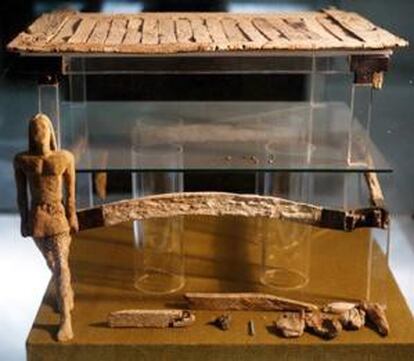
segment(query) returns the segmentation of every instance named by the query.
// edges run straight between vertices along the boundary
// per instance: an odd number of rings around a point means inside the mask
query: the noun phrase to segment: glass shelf
[[[204,101],[178,102],[139,102],[89,101],[85,102],[63,102],[61,109],[61,146],[75,153],[77,172],[124,170],[136,171],[259,171],[360,172],[390,172],[391,168],[370,139],[368,129],[355,118],[359,113],[356,104],[351,102],[351,108],[344,102],[324,102],[314,103],[305,101],[289,102],[208,102]],[[176,149],[180,161],[171,161],[171,149]],[[365,87],[366,96],[370,97],[371,87]]]
[[[201,58],[193,62],[194,58],[167,59],[161,58],[153,63],[151,59],[130,57],[115,59],[111,58],[65,57],[63,64],[64,79],[61,83],[46,81],[38,86],[39,109],[50,116],[58,134],[58,143],[75,154],[78,172],[114,171],[223,171],[227,172],[248,171],[275,172],[279,171],[338,172],[390,172],[391,168],[370,139],[371,115],[373,92],[371,84],[354,84],[354,74],[350,69],[349,56],[317,56],[310,54],[296,57],[261,57],[255,65],[236,59],[220,58],[220,67],[212,60]],[[190,97],[170,97],[176,101],[146,101],[144,86],[151,88],[152,83],[144,83],[140,74],[165,73],[186,71],[205,74],[206,80],[211,72],[249,73],[252,69],[256,72],[276,73],[272,80],[270,101],[223,101],[219,88],[214,101]],[[189,87],[196,94],[197,83],[168,83],[170,78],[164,78],[165,88],[178,94]],[[244,93],[253,98],[258,88],[246,83]],[[293,79],[299,80],[300,86],[291,90]],[[177,153],[177,159],[171,160],[170,153]],[[159,94],[152,91],[150,99],[156,98]],[[294,97],[286,97],[290,90]]]

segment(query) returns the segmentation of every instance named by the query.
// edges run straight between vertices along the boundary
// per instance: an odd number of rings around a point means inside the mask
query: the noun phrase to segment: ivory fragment
[[[122,310],[120,311],[111,312],[108,316],[108,325],[112,328],[123,328],[127,327],[144,328],[174,328],[191,326],[195,321],[195,315],[186,310]]]
[[[350,310],[356,307],[357,305],[356,303],[346,302],[332,302],[322,307],[322,311],[327,313],[340,314],[341,314]]]
[[[306,327],[313,331],[317,335],[325,339],[329,340],[337,337],[342,330],[342,326],[337,317],[325,313],[317,312],[313,312],[305,316]]]
[[[365,316],[366,314],[364,310],[363,310],[358,307],[353,308],[346,311],[340,315],[339,320],[345,330],[357,330],[363,327],[365,323]]]
[[[195,309],[220,310],[232,310],[267,311],[309,311],[316,310],[317,306],[312,304],[289,299],[267,294],[253,293],[185,293],[184,297],[188,303],[190,308]]]
[[[296,338],[302,336],[304,332],[305,326],[305,314],[302,310],[302,312],[284,312],[277,320],[274,324],[276,328],[284,338]]]
[[[361,304],[361,308],[366,312],[367,319],[373,324],[380,335],[385,336],[389,334],[390,327],[386,315],[385,311],[387,306],[377,303],[371,303],[365,302]]]
[[[220,216],[227,215],[246,217],[261,217],[277,219],[326,228],[350,231],[360,227],[373,227],[386,228],[388,224],[388,214],[384,209],[376,207],[350,210],[341,210],[329,209],[310,204],[295,202],[278,197],[218,192],[182,192],[149,196],[106,204],[79,211],[78,216],[81,230],[97,227],[110,226],[133,220],[139,220],[177,216],[194,215]]]

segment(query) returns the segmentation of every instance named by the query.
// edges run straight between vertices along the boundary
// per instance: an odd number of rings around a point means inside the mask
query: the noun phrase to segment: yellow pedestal
[[[182,291],[227,292],[256,291],[273,293],[315,302],[324,302],[335,299],[353,300],[367,297],[387,304],[391,333],[385,339],[369,328],[351,332],[342,332],[338,338],[327,342],[307,333],[299,339],[287,340],[274,335],[272,324],[277,315],[270,312],[233,312],[231,330],[224,332],[206,324],[220,312],[196,311],[196,323],[187,329],[109,329],[106,324],[107,312],[130,308],[165,308],[183,306],[180,294],[160,297],[144,296],[133,289],[133,264],[134,252],[131,224],[110,228],[85,231],[73,240],[71,260],[76,298],[76,306],[73,314],[74,340],[63,344],[55,341],[58,319],[50,304],[50,291],[46,295],[27,341],[28,361],[69,361],[192,360],[304,360],[412,360],[414,356],[414,325],[412,316],[386,264],[385,259],[379,248],[370,241],[370,233],[366,229],[348,233],[313,229],[311,237],[310,282],[305,288],[296,291],[276,292],[259,285],[260,242],[255,221],[237,218],[188,217],[185,221],[185,239],[187,283]],[[247,325],[249,320],[255,321],[256,336],[248,336]]]

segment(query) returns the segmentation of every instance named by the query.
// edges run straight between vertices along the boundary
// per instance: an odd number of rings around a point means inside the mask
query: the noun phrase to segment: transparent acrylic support
[[[85,152],[89,146],[89,140],[90,132],[93,131],[93,126],[91,129],[88,119],[87,94],[87,77],[84,71],[85,58],[77,58],[72,60],[81,71],[75,74],[69,74],[67,84],[68,88],[67,95],[68,95],[68,99],[62,102],[62,108],[64,112],[63,118],[65,121],[62,128],[62,145],[69,148],[72,147],[77,154],[84,152],[87,154],[83,159],[87,164],[91,165],[92,161],[90,152]]]
[[[191,170],[316,171],[337,171],[362,172],[368,170],[385,172],[391,169],[369,137],[371,97],[371,86],[354,85],[347,56],[318,56],[311,54],[307,56],[255,59],[249,64],[250,59],[240,59],[240,63],[232,61],[186,58],[178,59],[103,58],[69,57],[65,59],[70,86],[70,99],[65,110],[72,114],[70,121],[65,115],[64,145],[78,156],[78,169],[83,171],[108,169],[139,171],[131,168],[133,163],[130,157],[130,134],[137,130],[137,120],[146,117],[167,122],[156,122],[150,127],[140,129],[142,137],[147,143],[155,142],[168,144],[179,139],[184,148],[184,169]],[[283,101],[279,99],[272,101],[239,102],[221,101],[138,101],[140,94],[133,79],[147,72],[158,74],[215,74],[219,73],[272,74],[301,77],[303,86],[295,101]],[[258,150],[257,145],[274,141],[307,147],[306,162],[299,163],[287,156],[278,162],[268,162]],[[101,91],[91,92],[91,99],[86,100],[86,82],[89,88],[108,83],[114,78],[118,80]],[[182,119],[180,128],[168,127],[168,117]],[[145,170],[164,170],[164,166],[158,162],[159,167],[150,163]],[[275,93],[283,93],[282,85],[275,81]],[[122,94],[127,94],[128,98],[120,97],[116,87],[122,85]],[[102,166],[102,160],[106,156],[106,163]]]
[[[265,223],[269,221],[263,221],[262,236],[262,248],[261,273],[260,280],[266,286],[277,289],[295,289],[304,287],[309,282],[309,272],[310,250],[309,244],[310,234],[310,227],[303,225],[289,222],[279,221],[273,221],[273,227],[269,228]],[[264,173],[264,194],[278,196],[289,199],[302,199],[304,202],[310,190],[309,186],[310,178],[310,174],[292,173]]]
[[[352,300],[350,301],[365,300],[386,303],[387,295],[381,292],[388,271],[387,262],[390,240],[390,229],[357,229],[351,232],[345,232],[313,228],[311,236],[312,265],[319,265],[313,268],[309,284],[304,292],[310,292],[319,296],[324,300],[335,299]],[[360,207],[369,204],[369,193],[364,174],[328,173],[315,173],[313,177],[310,203],[328,208],[340,208],[348,210]]]
[[[105,172],[116,177],[117,171],[132,172],[133,189],[125,186],[123,198],[143,195],[143,174],[174,174],[184,170],[256,172],[261,181],[257,185],[257,193],[272,192],[277,195],[326,207],[349,209],[369,205],[363,172],[370,170],[376,172],[390,172],[391,168],[370,139],[372,90],[370,85],[355,84],[347,56],[319,56],[310,54],[296,57],[279,56],[256,59],[254,64],[245,59],[218,59],[199,59],[187,57],[181,59],[161,58],[157,59],[132,57],[122,58],[67,57],[66,73],[70,87],[67,101],[62,106],[62,146],[74,152],[80,173],[78,184],[85,194],[77,200],[83,207],[105,203],[93,194],[96,178],[91,175]],[[375,298],[376,280],[381,272],[373,262],[381,259],[390,241],[377,240],[376,232],[384,235],[387,231],[358,230],[348,233],[310,227],[310,258],[309,283],[296,290],[301,294],[312,293],[325,299],[336,296],[341,299]],[[286,101],[276,98],[272,101],[255,102],[225,101],[139,101],[140,91],[136,81],[138,74],[157,74],[274,74],[299,76],[303,81],[300,97]],[[132,148],[137,145],[160,148],[145,163],[137,162]],[[179,143],[183,150],[183,163],[172,166],[168,158],[172,150],[167,145]],[[287,230],[287,225],[281,232],[278,224],[261,220],[260,233],[270,229],[266,236],[272,237]],[[309,182],[309,194],[296,193],[299,176],[295,173],[308,172],[305,182]],[[248,239],[256,239],[257,227],[238,228],[238,238],[249,234]],[[151,233],[151,225],[145,233],[147,222],[140,222],[136,228],[136,234],[145,240],[145,234]],[[276,94],[284,93],[285,83],[276,81],[272,85]],[[257,282],[260,265],[256,266],[248,278]],[[242,275],[247,268],[242,264],[235,274]],[[346,254],[352,263],[341,262],[341,256]],[[105,88],[95,92],[95,84],[104,84]],[[228,246],[231,259],[236,258],[232,246]],[[325,276],[335,271],[334,281]],[[241,246],[237,256],[244,257]],[[260,253],[257,241],[254,253]],[[220,264],[222,273],[230,274]],[[117,194],[112,200],[123,199]],[[220,254],[222,245],[214,251]],[[260,261],[260,255],[250,259]],[[351,282],[347,274],[355,275]],[[375,252],[380,244],[381,253]]]
[[[365,85],[353,84],[352,89],[351,105],[350,107],[351,111],[350,113],[351,117],[349,125],[348,146],[348,163],[355,166],[362,165],[369,165],[372,161],[372,160],[369,154],[368,144],[370,141],[369,133],[370,134],[371,121],[372,103],[373,90],[371,85]],[[361,134],[361,126],[366,131]]]
[[[61,146],[61,118],[60,105],[60,95],[59,84],[56,80],[56,82],[49,84],[42,83],[38,85],[38,106],[39,112],[46,114],[51,120],[56,134],[56,140],[58,148],[62,147]]]
[[[88,171],[87,173],[76,173],[76,198],[77,208],[80,209],[84,208],[93,207],[94,205],[93,179],[92,181],[93,173]]]
[[[158,294],[164,294],[176,292],[184,286],[185,282],[183,238],[183,217],[170,217],[168,218],[154,219],[143,221],[135,221],[133,226],[135,245],[135,271],[134,284],[135,288],[145,293]],[[132,173],[132,181],[133,197],[165,193],[183,192],[183,173],[175,171],[149,172]],[[139,168],[148,162],[152,162],[154,157],[164,162],[168,162],[174,170],[182,164],[182,146],[173,144],[168,146],[134,146],[133,151],[133,158]]]

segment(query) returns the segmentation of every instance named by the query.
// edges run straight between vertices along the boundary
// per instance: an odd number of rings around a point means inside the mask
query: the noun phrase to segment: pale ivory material
[[[338,318],[344,329],[349,330],[357,330],[363,327],[365,323],[365,318],[366,312],[362,309],[360,304],[348,302],[333,302],[322,307],[322,311],[326,313],[334,314],[339,316]]]
[[[140,220],[178,216],[193,215],[222,216],[226,215],[248,217],[262,217],[295,222],[319,227],[349,231],[362,227],[371,227],[386,228],[388,224],[388,214],[384,209],[376,207],[350,210],[335,210],[309,204],[301,203],[270,196],[249,195],[217,192],[182,192],[149,196],[106,204],[78,211],[78,217],[81,230],[97,227],[110,226],[133,220]]]
[[[342,314],[356,307],[358,303],[344,302],[332,302],[322,307],[322,311],[328,313],[338,314]]]
[[[286,338],[296,338],[302,336],[304,332],[305,326],[305,312],[283,312],[274,324],[276,328],[281,335]]]
[[[255,293],[185,293],[184,297],[191,309],[224,310],[237,310],[264,311],[309,311],[316,310],[318,306],[308,303],[267,294]]]
[[[184,310],[122,310],[120,311],[111,312],[108,316],[108,325],[113,328],[125,327],[138,328],[166,328],[170,327],[174,328],[191,326],[195,321],[195,315],[188,311]]]
[[[68,261],[71,239],[70,232],[77,232],[78,226],[75,204],[75,173],[74,158],[70,152],[57,150],[56,142],[53,127],[49,118],[43,114],[38,114],[29,121],[29,147],[28,151],[17,154],[14,160],[14,166],[17,189],[18,205],[21,217],[21,232],[24,237],[31,236],[45,258],[52,273],[56,289],[57,307],[60,312],[60,327],[57,335],[58,341],[66,341],[73,337],[71,318],[71,311],[74,306],[74,297],[71,285],[71,276]]]
[[[10,51],[25,53],[29,52],[42,53],[100,53],[161,54],[182,53],[256,51],[260,50],[277,51],[308,51],[357,50],[366,52],[372,50],[388,50],[409,45],[406,41],[375,25],[358,14],[332,9],[313,12],[251,14],[219,13],[154,13],[120,14],[82,13],[71,11],[60,11],[43,15],[17,37],[7,46]]]
[[[361,328],[365,325],[365,318],[366,312],[359,307],[355,307],[346,311],[340,315],[339,320],[345,330],[357,330]]]

